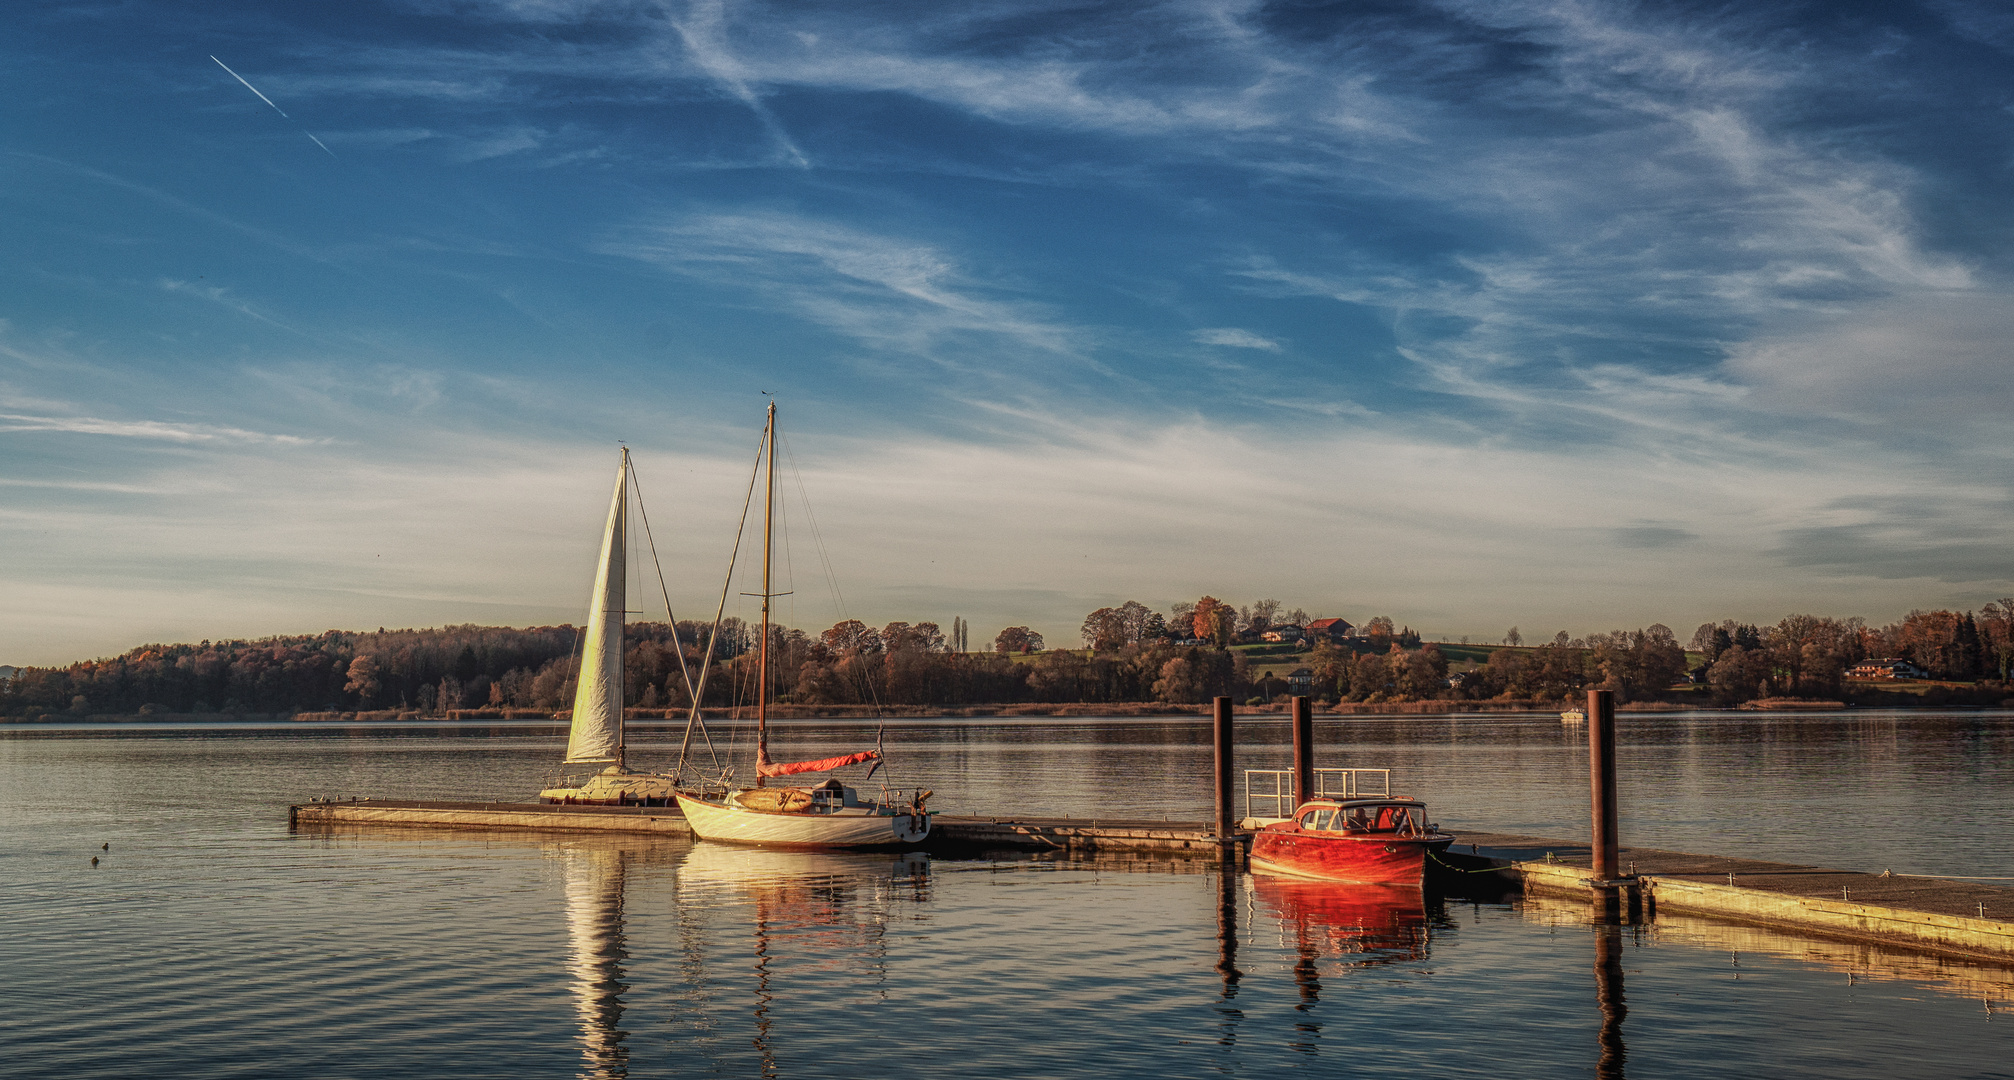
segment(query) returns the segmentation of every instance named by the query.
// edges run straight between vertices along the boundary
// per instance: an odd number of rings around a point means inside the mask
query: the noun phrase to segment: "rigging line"
[[[679,638],[677,622],[668,598],[668,588],[663,575],[640,486],[640,480],[632,461],[629,475],[631,484],[635,490],[639,514],[645,527],[647,543],[652,557],[672,634],[672,639],[678,659],[684,686],[689,698],[693,698],[694,686]]]
[[[786,435],[783,439],[785,454],[814,538],[814,545],[826,577],[826,583],[842,622],[849,618],[843,596],[837,582],[837,578],[810,503],[799,466],[794,457],[794,451]]]
[[[759,441],[755,467],[752,471],[720,599],[702,663],[698,689],[691,696],[688,723],[683,739],[677,768],[681,773],[687,759],[694,727],[698,726],[717,771],[720,767],[718,753],[714,748],[708,731],[699,721],[705,687],[719,636],[720,627],[738,559],[738,553],[744,535],[756,477],[760,472],[764,444]]]
[[[830,556],[817,523],[792,446],[786,435],[783,439],[784,452],[804,508],[814,541],[814,547],[825,575],[828,588],[832,595],[842,623],[850,619]],[[861,681],[870,705],[878,716],[882,710],[870,671],[861,664]]]

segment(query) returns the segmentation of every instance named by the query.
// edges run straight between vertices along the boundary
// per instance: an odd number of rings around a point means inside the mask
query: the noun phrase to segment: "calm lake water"
[[[1637,927],[1599,927],[1574,903],[1366,890],[1219,873],[1216,862],[1004,860],[756,852],[705,844],[382,829],[288,833],[284,805],[319,794],[525,799],[561,749],[549,725],[483,725],[450,730],[289,726],[281,734],[131,727],[7,730],[0,744],[0,1076],[986,1077],[1267,1075],[1286,1070],[1350,1076],[2014,1076],[2014,972],[1668,917]],[[1968,712],[1946,716],[1674,717],[1623,720],[1619,758],[1626,842],[1867,869],[2014,877],[2014,716]],[[906,722],[886,728],[897,784],[933,786],[944,812],[1195,818],[1207,814],[1207,724],[1163,721]],[[1396,718],[1321,723],[1322,765],[1394,768],[1396,789],[1424,797],[1445,825],[1585,837],[1585,736],[1554,721]],[[785,724],[778,748],[813,757],[872,740],[871,726]],[[1241,767],[1284,766],[1285,724],[1241,721]],[[646,761],[675,746],[675,736],[645,731],[631,741]]]

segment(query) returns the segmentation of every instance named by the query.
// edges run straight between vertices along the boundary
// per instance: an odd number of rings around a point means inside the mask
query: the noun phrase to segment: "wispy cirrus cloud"
[[[1193,339],[1202,344],[1277,352],[1281,351],[1282,347],[1279,342],[1248,330],[1233,328],[1204,328],[1192,332]]]
[[[12,413],[0,413],[0,432],[55,432],[183,443],[217,443],[222,442],[306,445],[326,440],[291,435],[262,432],[220,425],[148,420],[115,420],[84,416],[59,416]]]
[[[602,251],[659,265],[680,273],[715,275],[730,267],[741,280],[808,319],[862,343],[951,366],[966,367],[953,350],[958,342],[975,336],[1012,341],[1018,347],[1053,356],[1082,358],[1087,331],[1055,318],[1034,300],[1008,297],[1010,290],[983,282],[951,254],[932,244],[832,221],[779,212],[703,213],[667,219],[602,242]]]

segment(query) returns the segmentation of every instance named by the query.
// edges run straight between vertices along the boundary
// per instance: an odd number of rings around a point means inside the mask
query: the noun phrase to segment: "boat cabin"
[[[1416,800],[1405,798],[1379,799],[1320,799],[1301,805],[1294,823],[1303,831],[1365,835],[1388,834],[1411,837],[1424,836],[1435,830],[1427,819],[1425,806]]]
[[[831,813],[849,806],[858,806],[858,801],[852,790],[845,787],[837,778],[829,779],[818,785],[807,789],[811,798],[810,813]]]

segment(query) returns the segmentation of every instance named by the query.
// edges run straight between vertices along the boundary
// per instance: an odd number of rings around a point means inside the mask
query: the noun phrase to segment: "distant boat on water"
[[[1580,709],[1570,709],[1560,712],[1560,720],[1566,724],[1581,723],[1586,721],[1586,713]]]

